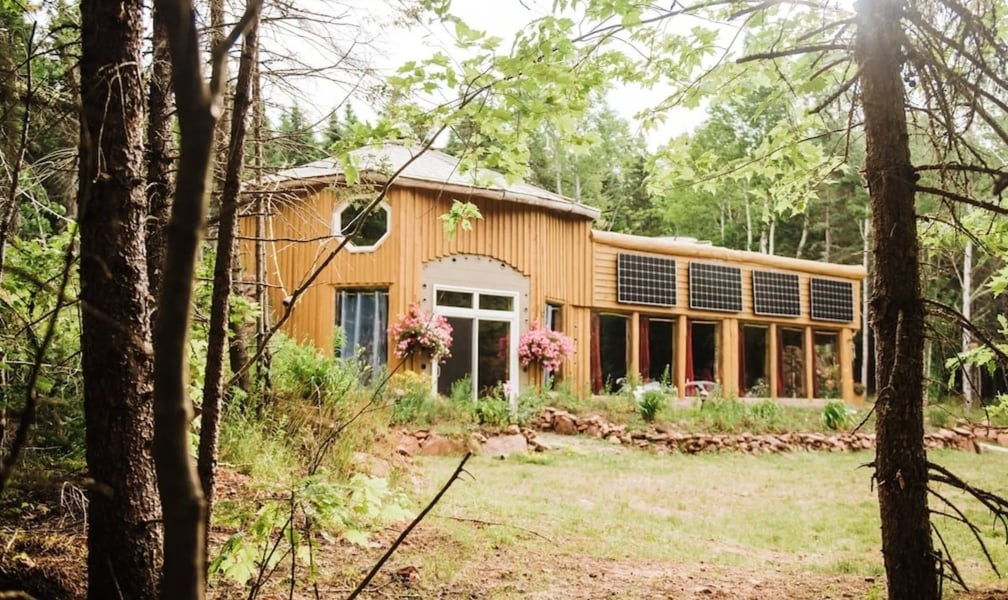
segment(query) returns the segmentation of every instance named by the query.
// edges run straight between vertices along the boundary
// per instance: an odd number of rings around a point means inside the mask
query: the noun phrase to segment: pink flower
[[[537,323],[533,323],[531,328],[521,336],[518,346],[518,356],[522,365],[538,364],[548,371],[553,372],[559,370],[562,363],[574,354],[574,345],[572,339],[561,332],[544,329]]]
[[[412,304],[405,315],[400,315],[388,330],[393,339],[395,355],[399,358],[404,358],[418,351],[422,351],[430,354],[433,360],[442,362],[450,356],[450,347],[452,343],[452,328],[445,317],[440,315],[435,315]]]

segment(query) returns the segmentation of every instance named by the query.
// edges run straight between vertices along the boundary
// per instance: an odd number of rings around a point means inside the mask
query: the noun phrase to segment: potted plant
[[[444,316],[433,314],[412,303],[406,313],[399,316],[389,329],[394,345],[394,354],[401,359],[419,352],[428,355],[436,362],[442,362],[450,356],[450,349],[452,342],[452,327]]]
[[[521,336],[518,345],[518,355],[521,366],[538,365],[548,372],[556,372],[564,362],[573,355],[574,347],[572,339],[564,333],[543,328],[537,323],[533,323],[531,328]]]

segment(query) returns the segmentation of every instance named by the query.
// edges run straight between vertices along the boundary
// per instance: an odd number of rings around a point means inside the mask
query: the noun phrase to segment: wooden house
[[[491,170],[463,171],[457,159],[434,150],[421,153],[402,146],[386,145],[357,150],[351,162],[363,185],[347,186],[343,166],[329,159],[284,171],[258,191],[266,209],[258,224],[259,235],[267,240],[262,258],[272,306],[279,310],[316,270],[284,330],[331,353],[337,325],[344,339],[339,353],[379,368],[396,362],[386,329],[414,303],[447,318],[453,328],[452,356],[440,365],[414,356],[406,366],[430,376],[432,389],[447,395],[453,383],[470,376],[474,397],[503,382],[512,393],[542,382],[544,374],[535,367],[523,368],[518,361],[517,342],[534,323],[566,333],[575,342],[575,354],[556,375],[580,394],[614,388],[624,381],[665,380],[683,394],[707,393],[716,385],[722,393],[777,398],[839,398],[854,402],[853,338],[860,324],[859,301],[864,269],[732,250],[690,240],[651,238],[593,230],[600,211],[535,186],[510,182]],[[475,203],[482,216],[471,230],[449,237],[441,219],[455,201]],[[361,225],[352,242],[343,237],[358,222],[361,206],[397,172],[378,208]],[[253,237],[255,216],[242,223],[246,239]],[[252,245],[243,243],[243,264],[252,265]]]

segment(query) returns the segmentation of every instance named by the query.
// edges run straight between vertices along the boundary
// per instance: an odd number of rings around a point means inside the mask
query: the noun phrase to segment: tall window
[[[388,289],[373,289],[371,290],[337,290],[336,324],[342,329],[342,344],[339,349],[339,357],[344,360],[359,360],[363,366],[369,367],[374,373],[385,366],[387,358]]]
[[[474,401],[493,392],[498,385],[507,383],[512,395],[517,393],[518,384],[517,365],[518,295],[512,292],[443,287],[436,286],[435,311],[447,318],[453,329],[453,341],[450,357],[442,364],[435,366],[436,389],[439,394],[450,396],[454,385],[467,378],[471,384],[470,393]]]

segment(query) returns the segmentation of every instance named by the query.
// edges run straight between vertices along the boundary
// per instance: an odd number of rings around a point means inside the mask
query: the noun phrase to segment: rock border
[[[671,426],[659,425],[643,430],[629,431],[625,425],[616,425],[597,415],[581,417],[560,409],[547,406],[529,424],[533,429],[565,435],[582,435],[607,440],[613,443],[641,448],[662,449],[691,454],[706,452],[739,452],[753,454],[780,453],[800,450],[811,451],[842,452],[866,450],[875,448],[875,434],[866,432],[825,434],[817,432],[794,432],[775,434],[756,434],[747,432],[736,434],[683,433]],[[925,444],[928,449],[953,449],[980,453],[980,442],[1008,446],[1008,428],[962,424],[953,428],[925,433]]]

